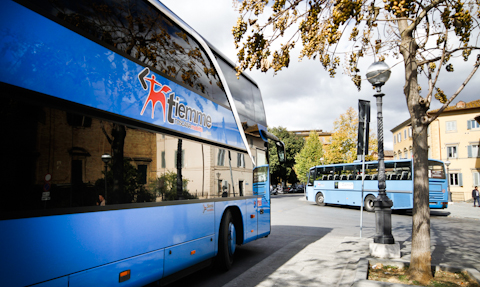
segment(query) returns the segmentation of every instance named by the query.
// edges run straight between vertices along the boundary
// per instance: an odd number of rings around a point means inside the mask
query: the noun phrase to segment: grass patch
[[[368,272],[368,280],[411,285],[437,287],[453,287],[457,286],[468,287],[480,287],[478,283],[468,275],[466,271],[460,272],[436,271],[429,285],[422,285],[418,282],[409,280],[405,273],[408,267],[404,268],[400,268],[396,266],[378,264],[370,266]]]

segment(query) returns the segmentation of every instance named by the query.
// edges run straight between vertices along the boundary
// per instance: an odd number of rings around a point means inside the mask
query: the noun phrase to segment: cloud
[[[362,89],[359,93],[348,76],[342,74],[342,69],[338,70],[335,78],[330,78],[319,61],[304,59],[298,63],[299,46],[291,56],[290,67],[281,71],[274,77],[272,72],[264,73],[257,71],[251,71],[247,72],[257,83],[261,89],[269,126],[283,126],[290,130],[298,130],[321,129],[325,131],[332,131],[334,121],[350,107],[357,109],[359,99],[371,101],[371,130],[377,132],[376,122],[377,116],[376,100],[373,96],[375,92],[367,81],[362,83]],[[181,0],[164,0],[162,2],[218,49],[233,61],[236,61],[236,52],[231,31],[237,20],[238,14],[233,8],[231,0]],[[398,61],[387,59],[386,63],[393,69],[390,79],[382,89],[385,94],[383,101],[384,133],[385,149],[393,149],[393,136],[390,130],[409,118],[409,114],[403,89],[405,80],[403,63],[395,65]],[[448,73],[442,71],[439,81],[439,85],[447,95],[453,94],[463,81],[472,68],[472,61],[466,64],[461,60],[456,59],[454,63],[455,73]],[[478,90],[480,77],[478,72],[453,104],[461,100],[468,102],[479,98]],[[374,60],[365,59],[361,64],[363,74]],[[420,84],[423,88],[422,96],[426,96],[428,88],[427,82],[421,79]],[[433,100],[432,109],[440,108],[438,101]]]

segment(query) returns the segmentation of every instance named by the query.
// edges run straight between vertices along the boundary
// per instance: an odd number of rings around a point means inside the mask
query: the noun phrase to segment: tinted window
[[[241,153],[242,163],[245,167],[231,170],[217,165],[215,159],[217,147],[163,134],[123,125],[118,118],[115,122],[78,113],[72,118],[89,118],[89,126],[68,124],[73,115],[66,111],[42,105],[37,105],[17,100],[19,93],[8,96],[1,90],[2,110],[0,117],[1,148],[5,164],[9,167],[0,173],[0,179],[4,184],[3,188],[8,191],[3,194],[0,203],[0,219],[30,216],[37,216],[41,212],[64,213],[95,211],[107,208],[128,208],[129,204],[151,203],[184,199],[200,199],[221,197],[219,182],[229,183],[224,186],[228,196],[238,196],[238,190],[233,190],[232,183],[244,182],[243,195],[248,196],[253,195],[252,163],[249,156]],[[232,157],[234,162],[229,164],[230,157],[224,156],[225,166],[235,166],[236,157]],[[102,159],[102,154],[110,154],[112,159],[105,163]],[[177,186],[177,177],[181,177],[182,187]],[[105,207],[101,206],[100,194],[105,200]],[[179,156],[181,164],[177,167]],[[225,154],[229,150],[222,149]]]
[[[263,102],[260,91],[255,85],[252,85],[252,89],[253,97],[255,105],[255,122],[267,126],[266,120],[266,116],[264,108]]]
[[[89,37],[116,49],[191,88],[196,92],[211,98],[220,98],[223,92],[221,83],[210,60],[199,44],[179,27],[163,15],[154,7],[146,1],[138,0],[81,0],[77,1],[61,0],[34,0],[31,7],[42,7],[43,11],[62,24],[74,30],[79,30]]]
[[[253,182],[256,183],[262,183],[267,181],[268,177],[268,167],[264,166],[263,167],[259,167],[254,170],[254,175]]]
[[[233,67],[217,56],[218,62],[224,74],[235,102],[236,107],[240,116],[242,122],[249,122],[249,125],[254,125],[256,122],[266,126],[266,118],[263,103],[259,89],[251,82],[241,75],[238,80],[236,74],[236,73]]]
[[[428,168],[428,177],[431,178],[444,179],[446,178],[445,173],[445,171],[443,162],[429,161]]]

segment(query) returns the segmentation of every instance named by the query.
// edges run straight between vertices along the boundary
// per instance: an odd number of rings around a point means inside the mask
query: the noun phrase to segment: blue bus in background
[[[243,74],[237,79],[234,65],[159,1],[151,0],[33,0],[11,1],[0,2],[0,96],[2,100],[0,119],[1,148],[5,167],[1,174],[3,186],[0,204],[0,274],[2,286],[140,286],[160,280],[167,283],[213,263],[225,271],[231,268],[236,246],[270,235],[270,212],[268,140],[275,141],[280,161],[284,160],[284,144],[266,130],[266,116],[259,88],[249,76]]]
[[[315,202],[319,205],[332,204],[355,206],[364,206],[365,210],[372,212],[374,208],[373,202],[378,195],[378,161],[365,162],[365,174],[363,198],[362,195],[362,163],[333,164],[329,165],[317,166],[310,168],[308,178],[308,184],[306,188],[306,200]],[[402,160],[385,161],[386,189],[387,196],[393,201],[393,205],[392,209],[404,210],[413,208],[413,163],[411,159],[400,159]],[[429,193],[430,208],[436,208],[443,209],[448,207],[448,183],[445,171],[445,164],[441,161],[429,159],[428,163]]]

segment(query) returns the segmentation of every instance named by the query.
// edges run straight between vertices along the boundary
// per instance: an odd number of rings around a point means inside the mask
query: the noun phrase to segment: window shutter
[[[478,172],[473,172],[473,186],[478,186],[479,184],[480,179],[479,181],[480,174]]]
[[[162,151],[161,154],[161,166],[162,168],[166,168],[166,162],[165,155],[165,151]]]
[[[470,144],[468,147],[468,158],[469,158],[473,157],[472,152],[472,147]]]
[[[469,120],[467,122],[467,128],[468,130],[472,129],[472,122],[473,121]]]
[[[462,173],[460,173],[458,174],[459,178],[459,186],[463,186],[463,178]]]

